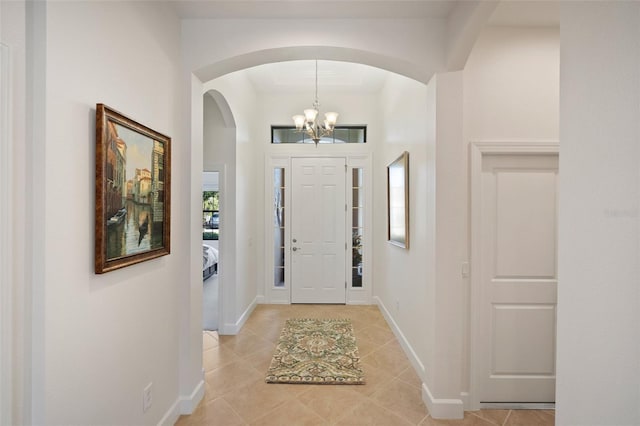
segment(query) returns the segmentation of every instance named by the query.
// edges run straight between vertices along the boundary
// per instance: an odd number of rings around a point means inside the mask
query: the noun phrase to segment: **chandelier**
[[[315,100],[313,104],[313,108],[304,110],[304,115],[296,115],[292,117],[296,126],[296,130],[306,133],[314,142],[316,147],[322,137],[331,135],[334,129],[339,114],[335,112],[328,112],[324,114],[325,118],[324,122],[320,123],[318,119],[319,112],[318,89],[318,62],[316,59],[315,64]]]

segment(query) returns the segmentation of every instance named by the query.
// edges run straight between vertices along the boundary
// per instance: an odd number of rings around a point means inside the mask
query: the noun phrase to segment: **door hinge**
[[[345,173],[347,173],[348,169],[348,167],[345,163]]]
[[[345,205],[345,212],[349,211],[348,210],[346,202]]]
[[[345,280],[345,289],[347,289],[347,283]]]
[[[347,244],[345,241],[345,250],[347,250]]]

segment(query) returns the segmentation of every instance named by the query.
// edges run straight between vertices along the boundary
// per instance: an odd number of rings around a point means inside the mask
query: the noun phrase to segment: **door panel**
[[[292,303],[345,303],[346,299],[345,276],[346,272],[346,223],[345,200],[346,193],[345,182],[345,158],[292,158],[292,191],[291,240],[292,254],[291,273]]]
[[[504,277],[553,277],[555,273],[555,261],[556,257],[555,246],[555,195],[556,177],[555,173],[514,171],[501,171],[496,174],[496,215],[496,275]]]
[[[482,161],[481,216],[481,299],[480,402],[555,402],[555,364],[557,269],[556,261],[557,155],[484,155]]]

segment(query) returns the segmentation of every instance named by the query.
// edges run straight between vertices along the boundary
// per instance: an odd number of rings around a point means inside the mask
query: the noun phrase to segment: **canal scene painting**
[[[168,254],[170,250],[169,236],[170,202],[170,138],[148,128],[99,103],[96,108],[96,256],[95,267],[96,273],[102,273]]]

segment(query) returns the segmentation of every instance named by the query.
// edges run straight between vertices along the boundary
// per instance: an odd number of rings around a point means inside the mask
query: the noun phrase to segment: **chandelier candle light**
[[[296,131],[304,131],[314,142],[316,147],[322,137],[331,135],[335,127],[339,113],[333,112],[329,112],[325,113],[325,119],[323,125],[317,120],[319,112],[318,89],[318,62],[316,59],[315,64],[315,100],[313,104],[313,109],[304,109],[304,115],[296,115],[292,117],[296,126]]]

